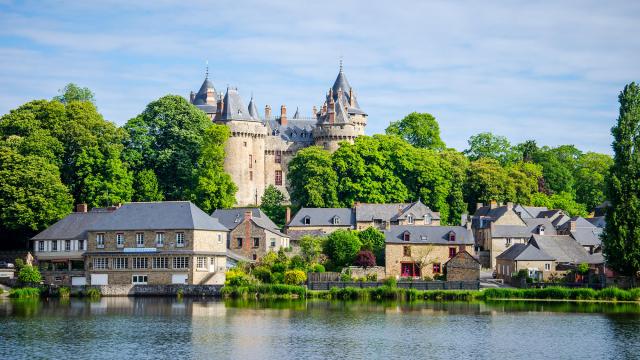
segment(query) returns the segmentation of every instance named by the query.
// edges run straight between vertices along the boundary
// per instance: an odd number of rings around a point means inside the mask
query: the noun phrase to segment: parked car
[[[13,269],[15,267],[13,263],[9,263],[5,261],[0,261],[0,268],[11,269]]]

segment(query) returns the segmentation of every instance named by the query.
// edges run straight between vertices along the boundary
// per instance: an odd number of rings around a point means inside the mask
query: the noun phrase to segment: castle
[[[224,124],[230,129],[231,135],[225,147],[226,154],[224,167],[238,187],[236,198],[238,206],[258,204],[267,186],[274,185],[289,198],[289,193],[287,187],[288,163],[300,149],[314,145],[318,145],[331,152],[339,148],[339,142],[346,141],[352,142],[358,136],[363,135],[367,120],[367,115],[359,106],[355,92],[349,83],[340,63],[340,69],[334,84],[329,90],[320,111],[314,105],[311,117],[302,117],[297,109],[292,117],[287,116],[287,107],[282,104],[279,117],[272,115],[270,106],[266,104],[263,118],[259,115],[256,104],[252,96],[248,106],[244,105],[237,88],[227,88],[224,94],[217,92],[207,73],[204,81],[197,93],[191,92],[190,102],[205,112],[216,124]]]

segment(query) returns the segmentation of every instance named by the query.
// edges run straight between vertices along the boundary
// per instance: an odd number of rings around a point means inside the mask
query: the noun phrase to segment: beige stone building
[[[88,285],[168,284],[211,285],[224,283],[226,267],[226,242],[228,230],[217,221],[189,202],[177,201],[170,202],[128,203],[93,224],[88,231],[87,249],[84,255]]]
[[[387,277],[410,277],[415,278],[432,277],[444,274],[444,265],[449,259],[454,257],[458,252],[465,251],[469,253],[473,253],[474,240],[473,233],[469,227],[457,226],[426,226],[394,226],[385,231],[385,268]]]
[[[330,151],[335,151],[341,141],[352,141],[358,136],[363,135],[367,120],[367,115],[360,107],[354,90],[348,82],[341,65],[339,73],[333,85],[329,90],[320,109],[314,107],[309,117],[302,116],[298,110],[292,116],[288,116],[286,105],[281,106],[279,116],[272,115],[270,106],[266,104],[263,117],[259,115],[254,97],[246,107],[236,88],[227,88],[224,94],[217,92],[207,74],[205,80],[197,93],[191,92],[190,102],[205,112],[216,123],[228,126],[232,134],[225,147],[226,157],[224,167],[240,190],[236,194],[236,200],[239,207],[258,203],[267,186],[274,185],[288,197],[287,180],[288,164],[298,150],[314,145],[320,146]]]

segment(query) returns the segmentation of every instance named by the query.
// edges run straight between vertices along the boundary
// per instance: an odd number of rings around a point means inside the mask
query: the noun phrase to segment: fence
[[[307,273],[307,278],[309,283],[314,282],[335,282],[340,281],[340,278],[341,274],[337,272],[324,272],[322,273],[311,272]]]
[[[408,289],[411,288],[419,290],[478,290],[480,287],[480,281],[423,281],[418,280],[414,281],[399,281],[396,287]],[[308,290],[328,290],[334,287],[339,288],[353,287],[358,288],[373,288],[383,286],[384,282],[355,282],[351,281],[347,282],[339,281],[308,281]]]

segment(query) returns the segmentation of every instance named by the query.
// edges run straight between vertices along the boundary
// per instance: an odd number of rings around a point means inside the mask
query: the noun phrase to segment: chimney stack
[[[497,202],[495,200],[491,200],[490,205],[490,209],[496,209],[497,207]]]
[[[216,120],[220,118],[223,111],[224,105],[224,103],[222,97],[219,97],[217,100],[216,116]]]
[[[570,231],[572,231],[570,232],[576,231],[577,227],[577,221],[573,219],[572,218],[569,222]]]
[[[508,210],[512,210],[513,208],[513,202],[508,202],[506,203],[507,209]]]
[[[351,107],[355,107],[355,100],[353,96],[353,91],[351,87],[349,90],[349,106]]]
[[[215,94],[213,89],[212,88],[208,88],[210,89],[207,89],[207,97],[205,101],[206,104],[212,105],[216,103]]]
[[[478,210],[483,207],[483,203],[480,203],[480,202],[476,204],[476,210]]]
[[[271,109],[270,105],[266,105],[265,108],[265,119],[267,119],[267,120],[271,118]]]
[[[287,120],[286,105],[281,105],[280,124],[282,126],[286,126],[287,124]]]
[[[76,212],[81,213],[86,213],[88,211],[88,207],[87,203],[80,203],[76,205]]]
[[[328,108],[329,119],[329,123],[332,124],[335,122],[335,103],[332,96],[331,96]]]
[[[316,117],[318,112],[317,107],[314,105],[312,109],[312,117]]]
[[[285,219],[285,225],[288,225],[291,220],[291,208],[287,206],[286,208]]]
[[[244,214],[244,219],[247,220],[251,220],[252,218],[252,210],[250,209],[248,210],[246,210]]]

